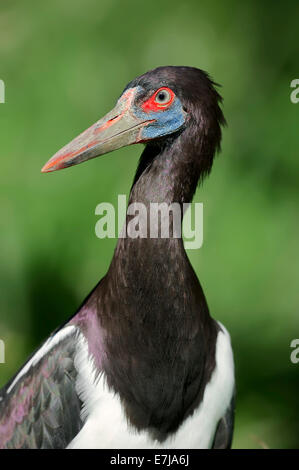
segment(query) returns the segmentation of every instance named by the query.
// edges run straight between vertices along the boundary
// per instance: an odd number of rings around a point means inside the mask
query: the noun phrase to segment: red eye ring
[[[142,104],[142,107],[143,111],[147,112],[156,111],[162,110],[168,108],[172,103],[175,97],[174,93],[170,88],[166,87],[161,87],[146,101]],[[162,100],[162,96],[161,96],[159,101],[158,102],[159,96],[164,94],[165,95]],[[163,99],[167,100],[164,103]]]

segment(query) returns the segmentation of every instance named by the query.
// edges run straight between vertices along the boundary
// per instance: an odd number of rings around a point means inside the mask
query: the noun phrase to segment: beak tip
[[[46,164],[42,167],[41,172],[42,173],[46,173],[51,171],[51,170],[48,166],[48,164]]]
[[[50,160],[48,160],[46,164],[42,167],[41,172],[43,173],[47,173],[51,172],[64,168],[65,166],[63,163],[58,161],[52,157]]]

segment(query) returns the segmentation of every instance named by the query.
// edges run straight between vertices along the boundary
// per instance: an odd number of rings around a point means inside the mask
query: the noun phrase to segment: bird
[[[169,217],[170,236],[149,237],[149,227],[141,237],[119,236],[108,271],[75,312],[63,325],[56,329],[0,392],[0,448],[71,448],[140,449],[177,449],[230,448],[232,443],[235,408],[235,384],[234,361],[230,337],[226,327],[211,316],[202,287],[186,253],[182,237],[172,236]],[[131,81],[125,88],[111,111],[55,154],[41,170],[46,173],[69,167],[126,146],[140,143],[144,146],[130,191],[129,204],[142,204],[148,209],[152,203],[169,205],[190,203],[198,186],[210,172],[215,156],[220,150],[222,131],[225,121],[218,86],[204,70],[188,66],[162,66],[147,72]],[[127,212],[123,230],[132,222],[132,213]]]

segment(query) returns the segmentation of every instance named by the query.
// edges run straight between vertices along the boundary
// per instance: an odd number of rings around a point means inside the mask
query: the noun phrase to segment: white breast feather
[[[77,391],[83,403],[82,417],[85,422],[80,432],[69,444],[68,448],[115,448],[119,449],[132,448],[177,449],[184,448],[195,449],[211,447],[218,422],[224,415],[230,404],[234,389],[234,364],[229,334],[221,324],[221,329],[218,333],[216,347],[216,366],[206,387],[202,402],[192,415],[183,422],[177,432],[162,443],[153,440],[146,431],[138,432],[127,422],[119,396],[108,388],[103,374],[96,377],[96,370],[92,360],[88,354],[88,346],[84,337],[80,334],[75,364],[78,373],[77,386]]]

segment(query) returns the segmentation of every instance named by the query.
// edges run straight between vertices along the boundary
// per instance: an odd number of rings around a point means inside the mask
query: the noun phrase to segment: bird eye
[[[155,98],[155,101],[157,104],[164,105],[168,104],[172,97],[169,91],[165,89],[162,89],[158,91]]]
[[[175,95],[173,91],[169,88],[164,87],[166,88],[161,88],[156,91],[149,99],[142,104],[142,109],[146,112],[154,112],[163,111],[170,106],[175,98]]]

